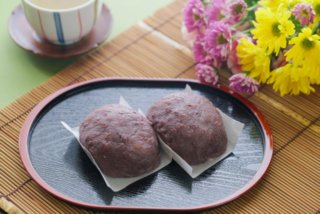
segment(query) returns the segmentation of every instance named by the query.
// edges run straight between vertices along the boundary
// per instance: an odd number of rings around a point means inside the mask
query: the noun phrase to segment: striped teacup
[[[40,6],[36,4],[31,0],[22,0],[22,4],[25,15],[29,23],[36,33],[38,35],[43,39],[55,44],[60,45],[66,45],[73,44],[80,41],[82,39],[91,31],[100,13],[102,6],[102,0],[88,0],[76,6],[69,8],[63,8],[55,9],[47,8]]]

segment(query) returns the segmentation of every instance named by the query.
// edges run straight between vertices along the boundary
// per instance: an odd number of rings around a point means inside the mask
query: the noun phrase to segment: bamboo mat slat
[[[287,96],[281,97],[273,91],[271,87],[267,86],[262,89],[262,92],[266,94],[276,101],[282,103],[290,109],[298,114],[311,121],[319,117],[320,107],[320,99],[318,95],[319,94],[301,95],[296,97],[294,96]]]
[[[177,0],[165,8],[161,9],[152,16],[132,27],[114,39],[63,70],[38,87],[27,93],[2,110],[0,112],[0,195],[26,213],[93,213],[93,211],[80,208],[61,201],[47,193],[32,180],[22,166],[18,150],[18,136],[24,121],[31,110],[37,103],[50,94],[61,88],[75,83],[100,77],[126,76],[133,77],[150,77],[195,78],[194,65],[191,52],[187,47],[181,36],[180,28],[182,20],[181,11],[185,0]],[[272,91],[271,86],[263,86],[258,94],[249,98],[265,115],[273,132],[275,151],[273,161],[265,177],[251,190],[238,199],[216,209],[206,211],[205,213],[312,213],[320,212],[320,100],[319,92],[320,87],[316,87],[318,92],[309,96],[281,97]],[[220,82],[225,86],[228,82],[228,75],[224,73],[220,78]]]
[[[182,22],[181,17],[182,16],[177,16],[179,17],[176,17],[171,21],[166,24],[158,28],[157,31],[166,35],[170,38],[181,44],[185,45],[186,44],[181,35],[181,33],[178,33],[177,35],[177,31],[180,31],[180,27]],[[145,20],[145,23],[152,27],[156,24],[152,19],[149,19]]]
[[[309,128],[317,132],[318,134],[320,131],[320,117],[318,120],[316,120],[314,124],[311,124],[313,125]]]
[[[17,141],[14,139],[2,133],[0,135],[0,139],[1,147],[6,149],[1,149],[0,152],[1,173],[0,180],[0,184],[1,190],[4,194],[8,194],[12,192],[21,184],[30,178],[27,174],[23,167],[21,163],[20,158],[18,151],[18,148]]]
[[[82,213],[92,213],[94,212],[72,206],[64,202],[57,200],[52,196],[38,187],[32,180],[28,181],[23,187],[19,189],[11,196],[9,196],[10,200],[14,202],[18,207],[22,208],[25,213]]]
[[[4,125],[5,123],[5,122],[1,117],[0,119],[0,126]]]

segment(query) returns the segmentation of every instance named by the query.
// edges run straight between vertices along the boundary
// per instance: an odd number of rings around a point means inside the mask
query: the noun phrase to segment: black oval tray
[[[191,211],[207,209],[222,205],[239,197],[255,185],[262,177],[270,164],[273,148],[271,133],[269,126],[260,111],[251,103],[244,98],[223,88],[216,88],[204,85],[191,80],[163,79],[112,79],[104,78],[70,86],[60,90],[49,96],[37,105],[29,115],[21,131],[20,138],[20,152],[23,163],[31,176],[40,186],[57,197],[74,204],[96,209],[131,210]],[[195,179],[191,178],[174,162],[158,172],[139,181],[119,192],[115,193],[108,188],[97,170],[87,157],[73,137],[59,122],[64,120],[73,127],[78,126],[87,114],[101,106],[110,103],[117,103],[121,94],[134,109],[142,109],[145,113],[151,104],[165,95],[184,89],[188,83],[194,91],[208,98],[222,111],[233,118],[246,124],[233,153]]]

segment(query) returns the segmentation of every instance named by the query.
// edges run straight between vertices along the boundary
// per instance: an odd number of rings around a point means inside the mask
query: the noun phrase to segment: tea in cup
[[[93,28],[97,19],[100,14],[102,6],[102,0],[22,0],[22,6],[26,17],[29,23],[38,36],[45,40],[58,45],[66,45],[73,44],[80,41],[87,35],[88,35]]]

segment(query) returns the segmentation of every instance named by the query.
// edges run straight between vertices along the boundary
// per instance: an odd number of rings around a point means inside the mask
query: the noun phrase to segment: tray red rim
[[[225,92],[244,104],[256,117],[263,130],[262,130],[266,141],[263,160],[259,169],[250,181],[248,181],[246,185],[234,193],[224,198],[204,205],[186,208],[172,208],[150,207],[136,207],[120,206],[96,205],[79,201],[60,192],[50,186],[38,175],[31,162],[28,151],[28,139],[29,131],[35,119],[40,112],[45,107],[53,100],[60,95],[78,87],[100,82],[111,81],[117,81],[121,80],[128,81],[150,81],[159,82],[163,81],[199,83],[198,81],[190,79],[152,78],[99,78],[75,84],[63,88],[51,94],[38,103],[32,110],[27,117],[21,129],[19,137],[19,151],[22,162],[25,168],[31,177],[35,182],[49,193],[62,200],[79,206],[101,210],[115,210],[148,211],[200,211],[218,207],[234,200],[240,197],[254,187],[264,176],[271,163],[273,152],[273,138],[271,129],[266,119],[260,110],[251,102],[242,96],[223,86],[219,85],[214,87],[215,86],[206,85]]]

